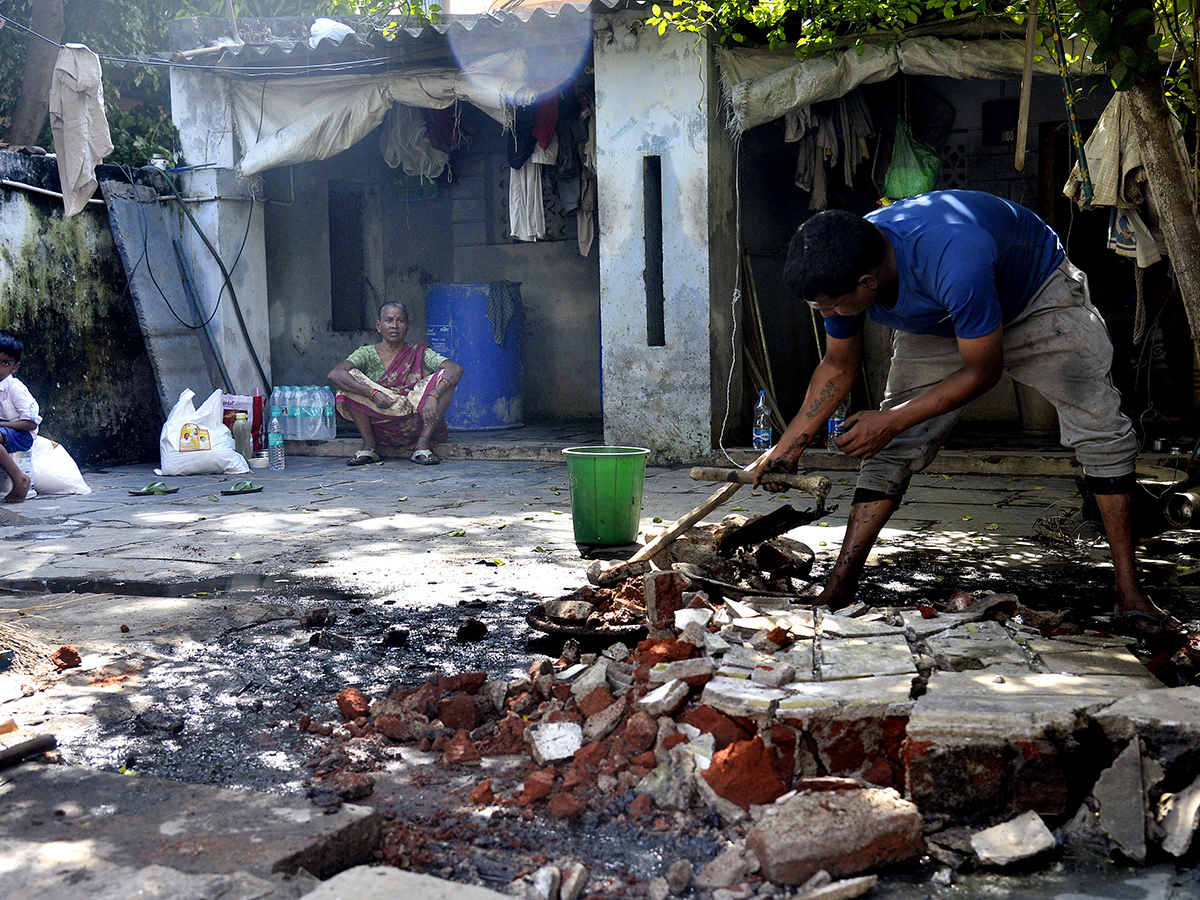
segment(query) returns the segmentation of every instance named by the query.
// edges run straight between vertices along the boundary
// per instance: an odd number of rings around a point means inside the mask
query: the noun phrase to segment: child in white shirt
[[[0,331],[0,467],[11,479],[12,489],[2,500],[7,503],[23,502],[31,488],[31,479],[20,468],[11,454],[31,449],[41,418],[38,404],[28,389],[15,375],[19,368],[23,345],[21,341],[9,332]]]

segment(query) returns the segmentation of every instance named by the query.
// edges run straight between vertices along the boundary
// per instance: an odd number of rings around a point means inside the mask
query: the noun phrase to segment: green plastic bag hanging
[[[884,179],[884,194],[888,199],[897,200],[918,195],[933,190],[941,173],[943,161],[934,150],[914,137],[907,122],[899,118],[896,126],[892,157]]]

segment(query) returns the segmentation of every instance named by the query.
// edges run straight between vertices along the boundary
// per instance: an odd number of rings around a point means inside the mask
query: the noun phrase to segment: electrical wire
[[[741,297],[741,290],[743,239],[741,231],[740,176],[740,160],[741,140],[735,146],[734,170],[735,176],[735,226],[737,257],[734,288],[731,297],[731,358],[726,386],[725,411],[718,437],[718,447],[725,457],[736,468],[742,468],[741,464],[734,460],[725,446],[724,438],[731,411],[733,377],[738,355],[738,308]]]

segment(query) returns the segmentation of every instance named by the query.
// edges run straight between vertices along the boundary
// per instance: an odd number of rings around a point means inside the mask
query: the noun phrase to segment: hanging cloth
[[[66,217],[70,217],[83,210],[98,186],[94,168],[114,149],[106,117],[99,57],[83,44],[66,44],[59,51],[52,75],[49,102],[50,122],[56,154]]]

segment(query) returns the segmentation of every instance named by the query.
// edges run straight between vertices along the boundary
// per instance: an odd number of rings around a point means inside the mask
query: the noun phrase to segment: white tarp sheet
[[[446,108],[458,101],[468,102],[503,124],[509,124],[511,109],[536,103],[536,95],[524,85],[525,53],[517,50],[490,56],[461,70],[447,67],[402,70],[379,75],[265,79],[261,80],[229,79],[228,91],[243,155],[239,169],[245,177],[277,167],[328,158],[353,146],[377,127],[393,104],[436,109]]]
[[[961,79],[997,79],[1020,78],[1024,67],[1024,41],[991,39],[967,40],[923,36],[885,45],[867,45],[862,53],[853,50],[811,57],[797,62],[793,56],[765,50],[716,49],[723,87],[731,108],[730,127],[739,132],[772,121],[795,109],[838,98],[860,85],[884,81],[899,73],[943,76]],[[1036,74],[1058,74],[1058,65],[1042,51],[1033,66]]]

